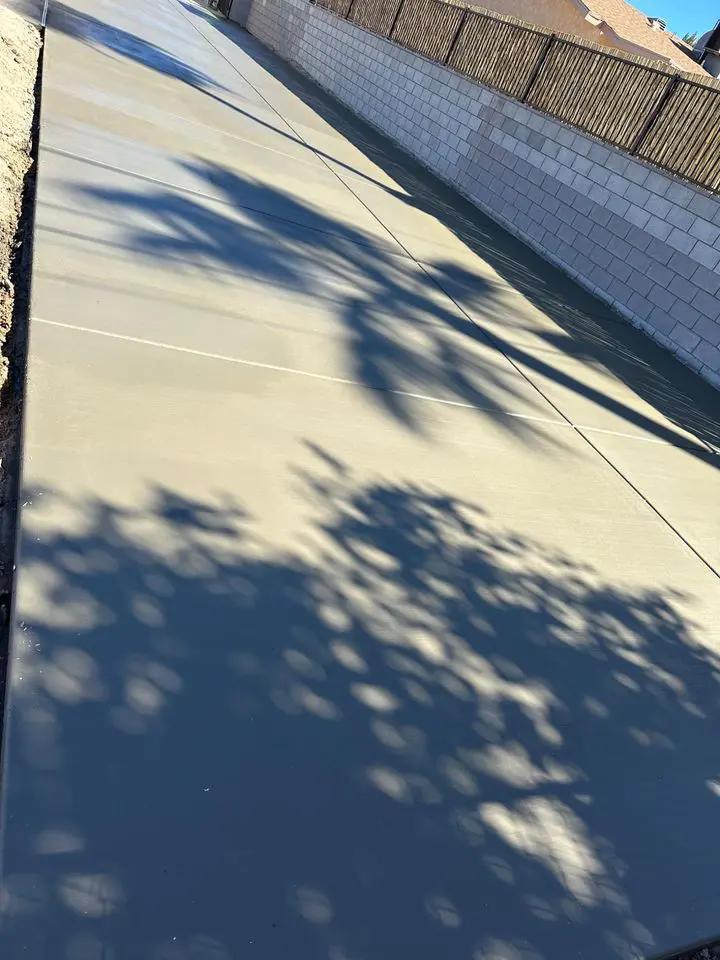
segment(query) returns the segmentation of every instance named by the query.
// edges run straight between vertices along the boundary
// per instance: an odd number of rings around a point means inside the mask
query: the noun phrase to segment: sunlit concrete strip
[[[265,369],[368,389],[374,389],[360,381],[337,377],[330,377],[308,371],[287,367],[186,348],[173,344],[154,341],[66,323],[60,323],[40,317],[36,317],[32,319],[36,323],[44,323],[80,332],[108,337],[162,349],[172,350],[205,358]],[[655,437],[642,436],[562,421],[552,418],[534,417],[509,411],[499,411],[507,416],[569,427],[573,429],[602,433],[641,442],[665,444],[667,441]],[[411,399],[473,409],[478,409],[474,405],[405,391],[388,391]]]

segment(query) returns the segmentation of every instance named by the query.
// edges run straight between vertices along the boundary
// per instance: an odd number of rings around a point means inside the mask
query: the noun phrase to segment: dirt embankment
[[[34,113],[36,72],[40,46],[40,34],[36,28],[11,11],[0,7],[0,339],[4,343],[12,323],[14,294],[12,271],[13,260],[17,248],[16,237],[21,210],[25,179],[31,165],[31,132]],[[1,378],[4,382],[7,367],[7,359],[3,357]]]
[[[31,205],[28,201],[28,187],[32,185],[32,138],[35,113],[36,82],[41,39],[39,30],[12,11],[0,7],[0,629],[7,614],[7,599],[11,579],[16,490],[15,479],[19,438],[29,287],[31,228]]]

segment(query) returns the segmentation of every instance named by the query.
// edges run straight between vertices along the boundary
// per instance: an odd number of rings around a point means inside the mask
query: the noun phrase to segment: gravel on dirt
[[[11,269],[16,249],[16,236],[21,210],[25,179],[31,165],[31,133],[34,115],[35,83],[40,44],[40,34],[37,28],[12,11],[0,7],[0,340],[4,342],[12,322],[14,294]],[[3,358],[3,380],[8,358]]]
[[[36,82],[42,35],[38,28],[13,11],[0,6],[0,633],[5,625],[11,576],[17,490],[14,475],[17,471],[24,372],[32,228],[32,204],[28,202],[28,187],[33,179],[32,140],[35,115]]]

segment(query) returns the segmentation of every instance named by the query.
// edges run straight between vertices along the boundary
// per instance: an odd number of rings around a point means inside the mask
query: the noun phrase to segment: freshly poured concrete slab
[[[441,272],[444,266],[451,266],[461,277],[466,278],[470,289],[475,281],[501,283],[502,279],[496,270],[479,258],[472,248],[471,240],[483,240],[483,231],[477,224],[463,223],[464,231],[451,231],[437,216],[434,203],[426,204],[423,196],[409,192],[398,180],[386,185],[375,173],[377,166],[363,178],[335,162],[331,162],[330,166],[336,174],[381,222],[392,226],[393,235],[408,253],[426,266],[430,272]]]
[[[720,570],[720,510],[716,504],[718,457],[698,448],[658,443],[636,443],[627,437],[583,429],[582,433],[614,464],[633,485],[716,572]]]
[[[64,190],[67,200],[84,207],[113,209],[155,202],[160,208],[164,201],[180,206],[172,188],[231,204],[234,209],[274,215],[293,223],[302,223],[314,230],[342,235],[350,242],[376,245],[392,254],[405,255],[383,226],[322,167],[313,167],[310,174],[293,181],[286,154],[275,153],[258,158],[243,146],[241,156],[248,156],[245,167],[235,161],[227,162],[222,154],[211,158],[190,153],[184,156],[151,149],[126,138],[119,150],[114,137],[98,137],[95,149],[86,150],[80,161],[66,149],[75,137],[76,149],[83,150],[83,140],[92,138],[88,130],[71,130],[61,138],[50,138],[47,163],[50,184]],[[187,200],[185,217],[192,218],[192,200]],[[129,175],[139,179],[136,183],[128,182]],[[178,220],[183,216],[183,209],[177,209]]]
[[[562,419],[483,337],[419,266],[390,243],[372,237],[359,222],[343,221],[309,200],[297,200],[279,185],[270,187],[223,167],[200,164],[182,180],[183,187],[89,165],[48,151],[36,227],[38,256],[53,271],[35,297],[36,316],[78,326],[78,312],[86,318],[82,325],[107,332],[236,357],[248,362],[282,365],[398,393],[412,392],[518,416],[555,420]],[[188,192],[192,183],[224,200]],[[205,304],[203,324],[194,321],[199,299]],[[152,304],[153,325],[149,334],[145,315]],[[169,303],[159,291],[175,291]],[[189,308],[181,300],[189,295],[195,302]]]
[[[280,163],[277,157],[293,157],[298,169],[308,182],[322,181],[330,192],[343,188],[324,164],[318,161],[314,153],[281,130],[279,134],[254,118],[248,119],[247,127],[232,134],[198,123],[176,122],[166,116],[162,125],[145,109],[142,116],[123,119],[123,126],[130,127],[132,133],[117,134],[113,123],[108,123],[105,135],[95,126],[87,126],[80,116],[74,122],[68,110],[63,110],[63,121],[56,123],[48,122],[48,146],[60,151],[69,147],[76,149],[84,137],[81,149],[83,159],[135,172],[147,155],[153,164],[162,163],[171,164],[158,179],[176,181],[178,153],[185,153],[189,161],[220,162],[232,166],[240,152],[243,158],[242,170],[260,177],[269,165],[280,173]],[[86,111],[87,103],[76,101],[78,115]],[[297,190],[297,182],[291,186]]]
[[[330,127],[334,109],[239,31],[178,0],[97,0],[84,13],[125,33],[127,56],[115,49],[106,70],[86,69],[79,50],[98,57],[97,45],[49,29],[44,86],[18,578],[4,762],[1,955],[39,960],[278,960],[417,960],[648,956],[716,933],[720,771],[717,764],[720,589],[713,565],[718,483],[715,459],[684,448],[704,448],[712,423],[667,371],[662,374],[688,405],[681,421],[671,420],[659,393],[637,393],[618,370],[580,362],[588,326],[549,328],[542,303],[582,313],[589,301],[547,268],[541,305],[503,247],[485,260],[445,219],[404,203],[366,210],[319,155],[319,146],[370,176],[381,157],[391,158],[395,178],[401,155],[365,128]],[[546,400],[535,379],[539,365],[564,363],[578,388]],[[233,86],[233,106],[204,96],[181,69],[185,49],[190,67]],[[473,302],[489,324],[507,323],[503,351],[474,328]],[[609,415],[627,410],[622,439],[602,432]],[[149,65],[157,48],[176,58],[168,72]],[[573,417],[589,408],[595,428],[580,432]],[[583,409],[576,395],[593,387],[599,402]],[[238,112],[247,84],[262,97]],[[509,346],[534,361],[521,373]],[[421,257],[423,234],[437,246]],[[494,236],[480,217],[477,235]]]
[[[113,298],[113,309],[98,314],[79,330],[91,330],[112,338],[154,343],[180,351],[194,351],[248,368],[269,369],[339,382],[380,393],[374,402],[404,410],[420,429],[426,429],[409,401],[417,397],[452,406],[466,407],[482,419],[488,416],[508,421],[505,429],[527,435],[529,443],[539,441],[534,423],[558,423],[568,435],[573,431],[487,347],[476,343],[476,349],[455,352],[455,361],[450,365],[444,356],[454,351],[453,339],[433,331],[419,331],[400,345],[390,334],[372,333],[373,343],[360,348],[350,330],[328,328],[325,314],[297,306],[298,323],[262,322],[248,314],[203,310],[203,324],[196,325],[198,305],[184,306],[154,300],[153,334],[148,334],[147,317],[138,311],[138,300],[116,291],[93,288],[82,290],[55,285],[48,290],[59,303],[52,322],[76,327],[77,311],[110,294]],[[373,324],[394,324],[397,318],[390,314],[373,316]],[[186,328],[183,337],[177,337],[177,326]]]
[[[54,49],[48,48],[48,61],[54,68],[56,60],[59,82],[70,73],[65,57],[73,52],[86,62],[76,63],[76,80],[83,80],[87,75],[87,65],[104,62],[108,78],[112,76],[114,63],[122,70],[134,69],[139,80],[143,76],[149,89],[155,92],[156,84],[178,84],[198,90],[216,90],[246,96],[250,88],[247,82],[194,31],[187,28],[187,24],[177,11],[165,9],[159,4],[139,20],[136,10],[128,10],[123,3],[106,4],[99,18],[96,4],[89,2],[70,4],[58,2],[48,8],[48,24],[56,39]],[[97,87],[108,85],[103,77]]]
[[[653,382],[653,376],[635,377],[641,390],[633,391],[612,370],[600,363],[565,357],[554,353],[535,353],[507,348],[508,355],[516,360],[519,367],[547,398],[566,413],[574,423],[583,428],[605,430],[649,440],[656,439],[688,446],[709,454],[709,449],[697,439],[692,428],[692,406],[688,401],[682,402],[682,394],[667,393],[667,413],[663,413],[661,383]],[[669,414],[675,407],[677,403],[678,420],[682,423],[686,406],[690,421],[686,428],[674,423]]]
[[[715,818],[709,743],[700,735],[711,718],[718,598],[715,580],[595,458],[574,432],[541,424],[532,443],[490,420],[481,429],[471,412],[416,402],[413,414],[425,431],[409,430],[369,392],[230,364],[36,324],[30,406],[25,550],[12,722],[30,738],[14,751],[19,777],[9,780],[6,879],[13,915],[5,928],[9,951],[31,941],[49,957],[57,945],[86,944],[137,956],[209,949],[232,958],[251,939],[259,957],[281,950],[315,958],[327,942],[377,957],[408,941],[420,957],[441,949],[530,943],[544,956],[556,947],[604,956],[609,942],[635,949],[685,933],[674,918],[687,900],[649,876],[698,865],[697,844]],[[693,890],[692,909],[709,921],[715,900],[704,883],[702,901]],[[437,922],[437,911],[463,919],[461,929]],[[558,499],[558,470],[574,478]],[[382,912],[398,886],[397,909]]]

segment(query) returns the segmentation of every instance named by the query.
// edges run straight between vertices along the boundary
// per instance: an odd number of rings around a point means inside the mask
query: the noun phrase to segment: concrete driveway
[[[1,956],[36,960],[554,960],[651,955],[720,932],[717,877],[720,860],[720,517],[718,395],[278,61],[246,34],[186,0],[51,0],[46,47],[17,602],[6,735]]]

